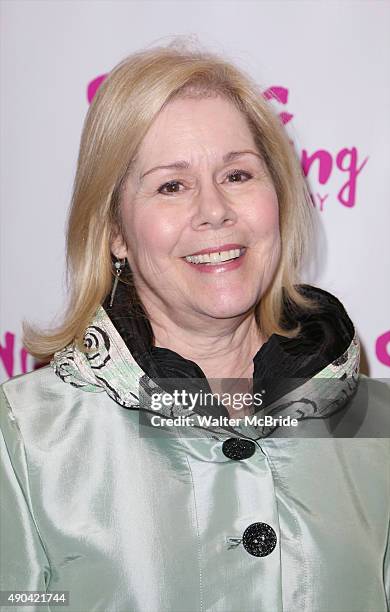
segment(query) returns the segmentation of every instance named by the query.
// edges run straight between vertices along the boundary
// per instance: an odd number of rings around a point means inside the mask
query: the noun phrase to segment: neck
[[[174,321],[151,321],[155,339],[155,346],[171,349],[183,357],[196,363],[204,371],[206,378],[253,378],[253,359],[259,349],[265,341],[258,328],[253,311],[241,320],[216,319],[213,323],[213,331],[186,326],[185,327]]]

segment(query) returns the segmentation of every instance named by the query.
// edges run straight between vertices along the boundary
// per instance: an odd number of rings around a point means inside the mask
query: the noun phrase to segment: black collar
[[[265,387],[268,391],[268,403],[278,398],[320,372],[328,365],[341,357],[348,348],[354,336],[354,326],[340,301],[336,297],[324,290],[310,285],[303,284],[297,286],[299,292],[318,301],[318,311],[309,314],[285,302],[283,314],[286,329],[298,320],[303,328],[297,338],[289,338],[274,333],[260,348],[254,358],[253,392]],[[198,379],[198,384],[207,388],[207,379],[201,368],[194,362],[167,348],[155,347],[152,328],[141,305],[136,308],[137,312],[130,315],[130,302],[129,285],[119,282],[113,307],[109,309],[109,295],[104,302],[103,307],[136,361],[147,375],[153,379]]]

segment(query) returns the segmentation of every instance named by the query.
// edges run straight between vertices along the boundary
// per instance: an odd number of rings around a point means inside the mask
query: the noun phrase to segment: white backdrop
[[[185,0],[97,1],[93,0],[5,1],[1,2],[1,276],[0,381],[33,368],[33,361],[21,347],[21,321],[25,318],[39,324],[52,324],[66,301],[64,282],[64,233],[82,125],[88,107],[87,86],[128,54],[149,45],[168,42],[170,36],[192,34],[208,49],[223,53],[253,75],[264,91],[273,88],[279,99],[273,101],[308,171],[308,178],[321,230],[317,265],[307,273],[305,279],[334,293],[344,304],[358,331],[363,348],[363,370],[375,377],[390,378],[390,265],[389,250],[390,200],[390,3],[385,1],[307,1]]]

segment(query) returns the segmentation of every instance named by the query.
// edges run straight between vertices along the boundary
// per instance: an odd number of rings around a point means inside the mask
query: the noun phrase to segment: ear
[[[112,254],[118,258],[118,259],[122,259],[126,257],[128,251],[126,243],[120,230],[118,226],[119,225],[115,225],[112,230],[110,246]]]

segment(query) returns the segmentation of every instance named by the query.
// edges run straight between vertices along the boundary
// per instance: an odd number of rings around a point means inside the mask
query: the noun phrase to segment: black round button
[[[243,533],[242,542],[244,547],[248,553],[254,556],[261,557],[269,555],[275,548],[277,541],[277,537],[276,533],[272,527],[266,523],[261,522],[257,522],[248,526]]]
[[[241,460],[246,459],[250,457],[255,453],[256,447],[253,441],[240,438],[229,438],[223,442],[222,449],[223,454],[231,459],[236,460]]]

